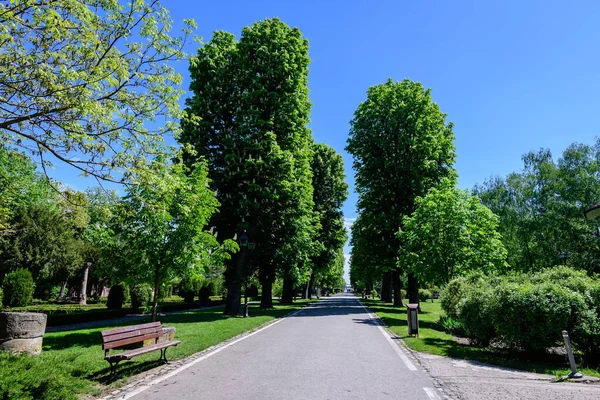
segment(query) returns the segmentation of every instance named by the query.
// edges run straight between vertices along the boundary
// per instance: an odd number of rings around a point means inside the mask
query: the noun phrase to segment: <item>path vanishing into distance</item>
[[[322,300],[243,339],[159,382],[130,398],[137,400],[243,399],[369,399],[439,399],[443,396],[434,387],[433,380],[393,341],[379,324],[379,320],[372,316],[352,294],[340,294]]]

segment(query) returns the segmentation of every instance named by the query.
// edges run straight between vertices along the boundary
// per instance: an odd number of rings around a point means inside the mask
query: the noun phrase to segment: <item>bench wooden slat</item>
[[[182,341],[171,341],[167,342],[159,343],[149,346],[145,346],[140,348],[109,356],[104,358],[112,361],[115,360],[128,360],[132,358],[146,353],[165,348],[172,346],[177,346]]]
[[[118,334],[137,330],[146,328],[155,327],[160,327],[160,322],[159,321],[155,322],[154,322],[125,327],[108,330],[101,331],[101,334],[103,337]]]
[[[123,339],[130,338],[138,336],[142,336],[150,334],[162,333],[162,327],[148,327],[150,328],[141,329],[133,331],[107,336],[103,338],[103,343],[107,343],[117,341]]]
[[[139,336],[132,337],[111,342],[105,342],[103,345],[103,349],[105,350],[119,347],[134,343],[141,342],[151,339],[155,339],[163,335],[161,330],[161,333],[156,333]]]

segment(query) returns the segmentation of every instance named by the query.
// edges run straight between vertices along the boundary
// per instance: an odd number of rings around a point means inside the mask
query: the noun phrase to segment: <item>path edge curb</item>
[[[394,333],[385,323],[381,317],[364,303],[361,298],[357,297],[357,299],[363,307],[369,311],[378,321],[393,341],[397,345],[404,351],[405,351],[414,362],[420,366],[425,373],[427,373],[434,383],[436,389],[442,394],[444,399],[453,400],[458,399],[458,396],[452,392],[442,380],[433,376],[426,364],[422,362],[419,356],[420,352],[415,351],[408,346],[403,339]]]

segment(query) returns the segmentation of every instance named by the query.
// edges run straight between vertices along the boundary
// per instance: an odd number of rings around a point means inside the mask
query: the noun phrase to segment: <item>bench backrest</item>
[[[134,343],[140,342],[151,339],[155,339],[162,336],[162,330],[160,322],[154,322],[132,326],[101,331],[103,345],[103,349],[106,350],[123,346]]]

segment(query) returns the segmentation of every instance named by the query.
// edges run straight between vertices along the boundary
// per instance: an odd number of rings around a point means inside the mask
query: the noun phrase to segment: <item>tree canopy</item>
[[[377,266],[384,272],[397,269],[396,259],[401,243],[395,234],[402,225],[403,219],[414,211],[416,197],[425,195],[429,189],[445,179],[453,179],[456,174],[452,167],[455,157],[452,124],[446,122],[446,116],[432,100],[430,90],[417,83],[406,79],[400,82],[389,80],[385,83],[368,88],[366,100],[359,105],[351,122],[351,127],[346,149],[354,157],[353,166],[358,197],[357,206],[360,222],[353,231],[361,230],[360,239],[353,239],[353,243],[360,245],[361,258],[353,250],[352,267],[359,260],[370,259],[370,264]]]
[[[19,147],[38,159],[43,169],[57,159],[74,167],[84,174],[111,181],[123,181],[139,165],[145,163],[166,150],[163,135],[177,131],[179,115],[178,100],[182,92],[179,86],[182,79],[169,62],[184,58],[183,45],[194,24],[191,20],[186,21],[182,37],[170,37],[171,22],[168,11],[156,0],[144,1],[131,0],[125,4],[112,0],[59,0],[47,2],[16,1],[0,2],[0,40],[2,47],[0,54],[0,140],[9,147]]]

